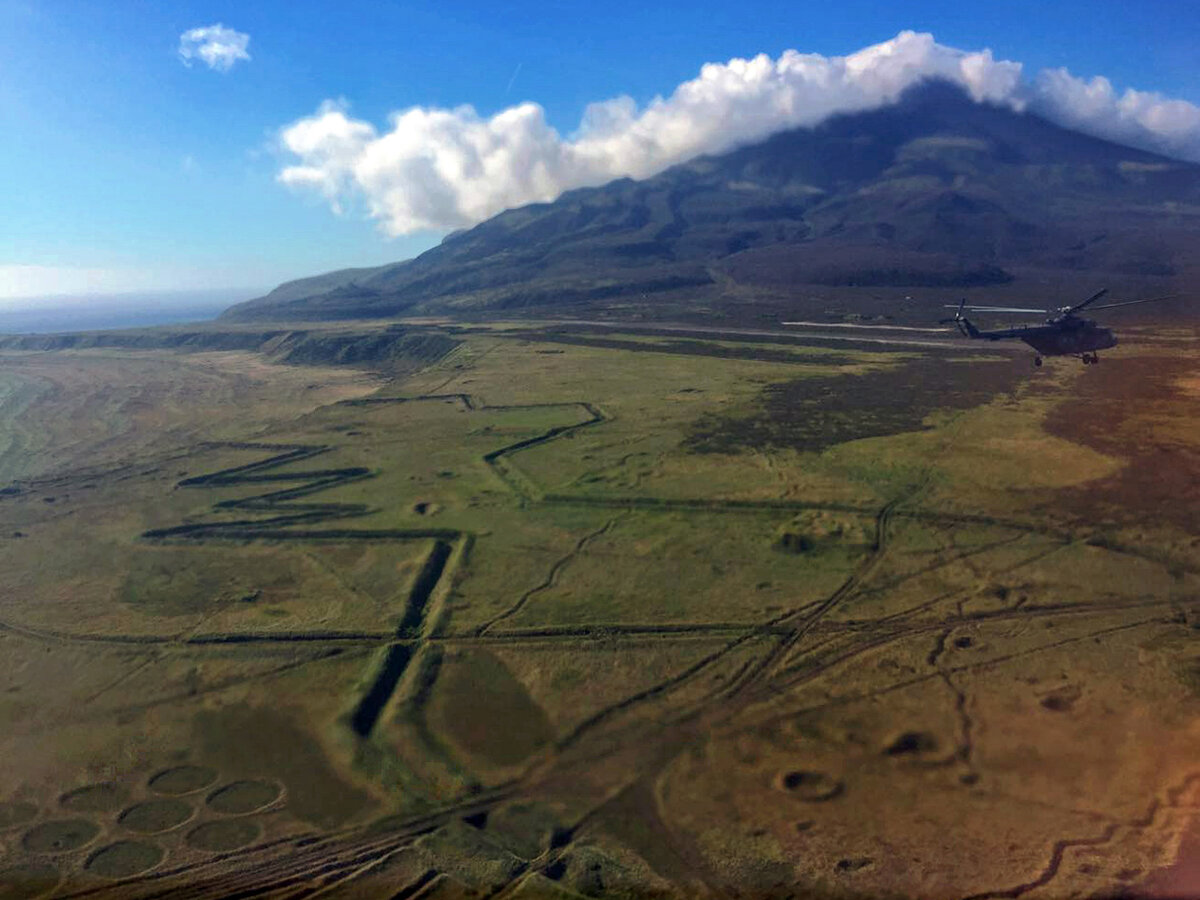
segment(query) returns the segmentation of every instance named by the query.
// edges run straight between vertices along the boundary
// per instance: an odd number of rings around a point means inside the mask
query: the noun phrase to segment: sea
[[[135,328],[211,321],[233,304],[264,295],[270,288],[244,288],[128,293],[0,299],[0,334],[54,333]]]

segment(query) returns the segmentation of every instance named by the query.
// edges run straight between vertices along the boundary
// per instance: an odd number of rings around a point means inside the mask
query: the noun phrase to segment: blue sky
[[[389,211],[370,215],[371,188],[345,188],[341,216],[318,193],[281,185],[279,173],[299,161],[279,145],[283,129],[314,114],[325,100],[340,101],[346,122],[369,123],[384,135],[390,112],[414,106],[450,108],[469,103],[485,118],[519,101],[537,101],[547,123],[565,137],[577,130],[587,104],[627,94],[640,106],[696,76],[702,64],[765,53],[774,58],[787,48],[837,57],[894,37],[905,28],[932,33],[938,44],[971,52],[990,47],[997,59],[1020,61],[1026,77],[1049,67],[1067,67],[1076,77],[1107,76],[1118,90],[1130,87],[1200,104],[1200,21],[1191,2],[1011,2],[973,5],[960,2],[693,2],[677,5],[612,0],[603,4],[452,2],[86,2],[0,2],[0,295],[79,293],[81,280],[101,291],[269,286],[281,280],[345,266],[377,264],[406,258],[437,242],[437,225],[396,237],[395,195],[407,182],[387,180]],[[197,61],[185,66],[177,53],[182,32],[218,22],[249,36],[249,56],[222,73]],[[448,221],[435,215],[401,221]]]

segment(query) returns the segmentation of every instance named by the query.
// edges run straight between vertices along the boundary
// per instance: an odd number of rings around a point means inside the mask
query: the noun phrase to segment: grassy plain
[[[0,354],[0,796],[0,898],[106,892],[145,897],[190,887],[211,895],[282,888],[336,895],[741,895],[971,897],[1110,895],[1169,883],[1200,801],[1200,567],[1196,332],[1140,333],[1095,368],[1060,359],[1035,372],[1024,356],[909,344],[810,346],[780,340],[501,325],[466,329],[423,324],[461,343],[420,371],[273,365],[250,353],[93,350]]]

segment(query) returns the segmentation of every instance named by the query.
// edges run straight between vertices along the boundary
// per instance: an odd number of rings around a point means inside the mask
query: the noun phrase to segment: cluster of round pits
[[[158,772],[148,780],[147,789],[158,796],[131,804],[132,792],[125,786],[111,782],[93,784],[67,792],[59,798],[60,808],[70,813],[115,813],[120,828],[138,835],[158,835],[180,828],[197,815],[199,804],[186,797],[215,785],[219,773],[206,767],[184,765]],[[219,786],[205,794],[203,804],[210,812],[225,818],[201,823],[184,834],[185,845],[204,852],[227,852],[249,845],[262,836],[262,827],[257,821],[239,817],[262,810],[277,801],[283,792],[278,783],[262,780],[241,780]],[[149,871],[163,860],[167,851],[150,841],[124,839],[111,842],[91,852],[82,866],[86,872],[109,879],[128,878]],[[101,826],[89,818],[70,816],[35,824],[23,833],[20,844],[29,854],[63,855],[89,846],[101,832]],[[60,883],[59,871],[47,863],[33,863],[0,873],[0,896],[8,898],[40,896]],[[0,803],[0,830],[30,825],[40,811],[34,804],[21,801]]]

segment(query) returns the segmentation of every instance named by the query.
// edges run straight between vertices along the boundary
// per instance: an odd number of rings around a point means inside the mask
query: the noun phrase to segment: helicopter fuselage
[[[941,320],[941,325],[951,321],[965,337],[994,341],[1005,340],[1021,340],[1038,352],[1033,364],[1042,366],[1044,356],[1078,356],[1086,365],[1099,363],[1098,351],[1117,346],[1118,340],[1111,330],[1077,314],[1081,310],[1090,306],[1093,310],[1110,309],[1166,300],[1171,297],[1156,297],[1091,306],[1108,292],[1104,288],[1080,303],[1047,311],[1048,317],[1040,324],[993,330],[981,330],[962,314],[965,309],[994,313],[1039,313],[1036,309],[994,306],[967,306],[965,297],[959,301],[954,318]]]
[[[1100,326],[1091,321],[1084,321],[1080,326],[1066,327],[1062,325],[1047,325],[1031,327],[1019,338],[1044,356],[1063,355],[1080,355],[1114,347],[1119,342],[1111,330]]]
[[[1118,342],[1116,337],[1111,330],[1098,325],[1095,321],[1071,316],[1039,325],[1018,327],[1007,329],[983,331],[970,327],[970,336],[988,340],[1000,340],[1015,339],[1023,341],[1043,356],[1073,355],[1082,356],[1116,346]]]

